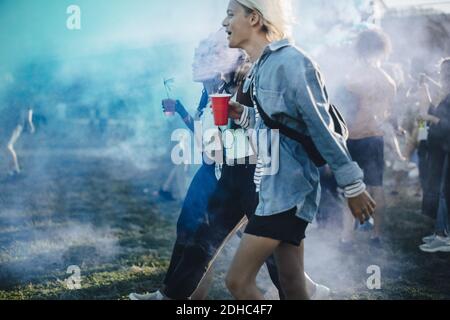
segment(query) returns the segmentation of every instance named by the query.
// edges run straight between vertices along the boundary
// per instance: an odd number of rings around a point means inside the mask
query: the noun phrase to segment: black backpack
[[[311,137],[298,132],[270,118],[261,107],[254,92],[253,92],[252,96],[255,104],[262,119],[267,127],[274,130],[279,130],[281,134],[299,143],[303,146],[309,157],[317,167],[321,167],[326,166],[327,162],[318,150]],[[342,115],[336,106],[330,103],[329,113],[334,124],[335,133],[341,136],[344,140],[348,140],[349,133],[347,125]]]

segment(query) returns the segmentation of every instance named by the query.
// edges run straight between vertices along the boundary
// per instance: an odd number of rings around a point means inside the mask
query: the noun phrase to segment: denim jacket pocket
[[[266,113],[271,116],[275,117],[276,121],[276,116],[281,113],[285,113],[287,110],[287,108],[283,93],[279,91],[269,90],[264,89],[260,88],[257,92],[257,98],[261,106]]]

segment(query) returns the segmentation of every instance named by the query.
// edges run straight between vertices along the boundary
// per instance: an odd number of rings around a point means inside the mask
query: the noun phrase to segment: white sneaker
[[[144,301],[153,300],[164,300],[164,296],[159,290],[153,293],[142,294],[132,293],[129,295],[129,299],[133,301],[141,301],[146,300]]]
[[[421,251],[429,253],[444,252],[450,252],[450,238],[444,238],[439,236],[435,236],[437,237],[431,242],[423,245],[419,247]]]
[[[422,239],[423,243],[428,244],[432,242],[436,239],[436,234],[435,234],[425,237]]]
[[[315,300],[320,301],[330,300],[331,290],[327,287],[322,285],[316,284],[316,290],[312,297],[311,296],[311,300]]]

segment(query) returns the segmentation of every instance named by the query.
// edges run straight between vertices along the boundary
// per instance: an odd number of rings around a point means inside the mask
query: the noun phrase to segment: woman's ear
[[[258,12],[254,11],[250,14],[250,22],[251,26],[256,26],[258,25],[262,27],[263,26],[263,22],[261,16]]]

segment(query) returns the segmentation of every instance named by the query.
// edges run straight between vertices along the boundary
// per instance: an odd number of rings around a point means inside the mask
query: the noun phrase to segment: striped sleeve
[[[243,106],[244,110],[239,120],[235,120],[236,125],[238,125],[242,127],[244,129],[249,129],[252,125],[252,115],[253,115],[249,107],[245,106]]]
[[[347,198],[352,198],[356,197],[360,195],[366,191],[366,186],[362,180],[359,180],[359,181],[355,183],[345,187],[344,192],[344,196]]]

